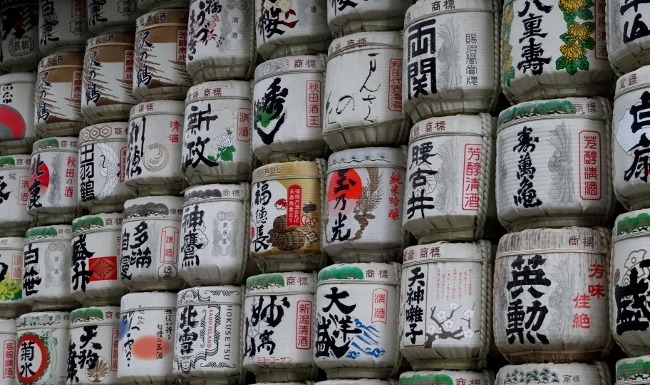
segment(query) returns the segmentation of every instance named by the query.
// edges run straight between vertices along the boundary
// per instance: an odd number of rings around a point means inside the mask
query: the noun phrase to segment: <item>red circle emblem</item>
[[[50,359],[48,350],[40,336],[33,333],[25,333],[20,338],[18,344],[17,376],[21,384],[30,384],[35,382],[42,377],[46,370]]]

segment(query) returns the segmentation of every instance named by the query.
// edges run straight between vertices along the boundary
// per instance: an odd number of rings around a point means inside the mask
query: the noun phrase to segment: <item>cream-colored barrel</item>
[[[42,59],[39,64],[38,69],[34,102],[34,127],[39,137],[43,138],[57,136],[77,135],[82,127],[86,125],[84,117],[81,113],[81,104],[82,94],[84,53],[80,52],[70,52],[53,54]],[[41,2],[46,1],[50,2],[52,0],[41,0]]]
[[[82,87],[81,112],[89,124],[113,121],[128,121],[130,110],[137,102],[132,93],[134,53],[134,37],[132,33],[121,33],[117,32],[98,36],[88,40],[84,60]]]
[[[404,89],[402,97],[404,110],[414,122],[434,116],[440,116],[456,114],[472,114],[491,111],[495,108],[500,91],[498,70],[499,50],[500,1],[487,1],[457,0],[453,3],[446,3],[435,0],[424,0],[417,2],[407,10],[403,37],[404,41]]]
[[[2,237],[0,243],[0,318],[14,318],[24,313],[29,310],[28,306],[24,303],[22,291],[23,267],[23,257],[25,241],[24,237]]]
[[[503,367],[498,371],[494,385],[528,385],[536,382],[540,384],[547,383],[581,384],[600,385],[612,385],[610,372],[606,363],[597,361],[590,364],[582,363],[556,363],[509,365]]]
[[[647,16],[650,11],[650,5],[643,2],[630,2],[622,0],[607,1],[606,21],[607,31],[607,46],[608,58],[611,65],[618,74],[625,74],[634,71],[650,63],[650,32],[647,27],[648,20]]]
[[[254,12],[254,3],[250,0],[238,0],[222,3],[206,0],[191,0],[187,34],[188,41],[186,63],[188,72],[197,83],[215,80],[239,79],[246,80],[250,79],[254,69],[256,57],[255,46],[255,32],[257,25],[257,19],[253,20]]]
[[[475,243],[449,243],[443,242],[409,247],[404,250],[401,285],[400,326],[399,336],[401,353],[409,362],[415,370],[432,370],[449,369],[453,370],[482,369],[487,368],[487,360],[492,339],[492,306],[493,256],[491,243],[486,240]]]
[[[327,19],[330,30],[337,36],[359,32],[389,31],[394,30],[402,30],[404,26],[404,15],[410,4],[410,0],[373,0],[369,1],[351,0],[343,1],[328,1],[327,6]]]
[[[617,80],[613,112],[613,145],[613,179],[614,191],[619,201],[629,210],[634,210],[650,207],[650,200],[647,196],[650,191],[648,180],[650,169],[647,165],[647,154],[650,150],[650,141],[647,136],[650,132],[650,123],[645,122],[644,113],[646,108],[650,108],[650,67],[643,67],[635,71],[622,76]]]
[[[650,256],[646,256],[650,249],[647,244],[650,237],[650,232],[647,228],[650,224],[650,210],[644,209],[619,215],[616,220],[613,231],[613,245],[612,250],[610,298],[610,325],[613,336],[620,347],[630,356],[637,356],[650,354],[650,315],[646,315],[646,308],[644,304],[648,300],[649,292],[650,276],[647,271],[650,266]]]
[[[613,212],[615,200],[612,192],[611,173],[611,109],[609,101],[603,98],[569,98],[523,103],[504,110],[499,116],[497,139],[496,199],[499,222],[510,231],[536,227],[593,226],[605,224]]]
[[[39,19],[38,21],[39,7],[38,0],[12,0],[3,3],[3,17],[0,21],[4,35],[0,47],[0,56],[2,59],[0,62],[0,68],[11,72],[26,71],[32,71],[37,67],[40,53],[39,48]]]
[[[103,33],[116,32],[128,32],[132,33],[135,28],[137,18],[142,12],[137,11],[137,0],[124,0],[118,1],[96,0],[86,0],[88,20],[88,29],[95,35],[99,35]]]
[[[326,67],[324,55],[304,55],[287,57],[266,61],[255,68],[255,75],[253,97],[254,130],[252,144],[253,152],[262,162],[278,162],[301,159],[310,160],[326,155],[327,147],[323,139],[323,107],[325,80],[324,72]]]
[[[34,120],[34,99],[36,80],[35,74],[24,72],[22,73],[12,73],[0,76],[0,153],[5,154],[12,154],[30,152],[32,144],[35,139]]]
[[[180,233],[183,198],[172,196],[157,196],[132,199],[124,204],[124,218],[122,227],[121,256],[120,276],[123,283],[132,291],[171,290],[179,290],[184,284],[183,280],[178,276]]]
[[[400,356],[398,345],[398,314],[401,265],[397,263],[356,263],[331,265],[319,271],[316,299],[317,336],[314,352],[314,363],[326,372],[328,379],[345,378],[375,378],[386,379],[395,376],[399,368]]]
[[[326,52],[331,33],[327,25],[327,0],[293,0],[289,2],[281,1],[254,0],[256,28],[256,45],[258,54],[266,60],[294,55],[312,55]]]
[[[482,372],[460,371],[442,370],[444,371],[429,371],[407,372],[401,374],[399,378],[399,385],[417,385],[440,384],[444,384],[455,385],[459,384],[474,385],[494,385],[494,374],[487,371]]]
[[[65,384],[67,376],[67,362],[70,337],[69,329],[70,321],[70,312],[36,312],[25,314],[17,319],[17,346],[15,364],[17,385],[42,385]]]
[[[408,135],[407,120],[402,111],[402,35],[398,32],[370,32],[353,34],[336,39],[330,45],[327,66],[325,92],[323,138],[334,152],[349,148],[375,146],[393,146],[402,144]]]
[[[460,240],[469,241],[481,239],[487,234],[493,233],[499,227],[496,218],[496,205],[494,199],[495,152],[494,147],[496,119],[487,114],[478,115],[460,115],[426,119],[415,124],[411,130],[407,157],[408,161],[404,203],[405,214],[402,218],[403,227],[410,232],[422,243],[432,242],[440,240]]]
[[[650,379],[650,356],[643,356],[639,357],[621,359],[616,362],[615,369],[615,385],[646,385]]]
[[[332,154],[329,158],[326,185],[326,193],[323,197],[324,216],[322,226],[323,250],[337,263],[370,262],[391,262],[397,260],[406,242],[404,233],[401,228],[402,211],[404,194],[406,160],[402,149],[378,147],[346,150]]]
[[[129,199],[133,198],[133,192],[124,184],[127,153],[127,138],[128,122],[108,122],[86,127],[81,130],[79,135],[78,180],[79,203],[94,213],[116,211],[122,211],[124,202]]]
[[[248,371],[254,373],[258,382],[280,382],[303,381],[313,378],[316,373],[313,358],[316,316],[315,307],[316,273],[294,272],[253,275],[247,279],[243,320],[243,367]]]
[[[255,259],[263,272],[317,270],[323,265],[324,257],[321,247],[321,198],[324,194],[325,163],[322,159],[312,162],[302,161],[270,164],[256,169],[253,174],[251,187],[250,256]]]
[[[253,165],[253,153],[251,147],[251,100],[252,96],[251,83],[247,81],[228,80],[202,83],[194,86],[188,91],[185,106],[184,128],[181,167],[183,174],[190,185],[213,183],[232,183],[249,180]]]
[[[0,157],[0,228],[4,236],[24,236],[24,232],[31,226],[32,218],[28,212],[30,179],[31,155],[8,155]]]
[[[140,196],[153,195],[178,195],[183,187],[183,177],[180,166],[181,162],[184,107],[182,102],[162,100],[163,101],[144,102],[137,105],[132,108],[129,122],[125,179],[125,183]]]
[[[191,78],[186,69],[188,14],[187,8],[181,9],[163,9],[147,13],[137,19],[135,41],[134,61],[132,81],[133,96],[139,101],[159,100],[163,99],[184,100],[187,92],[192,83]]]
[[[0,363],[0,371],[1,369],[3,374],[0,380],[0,385],[16,385],[16,358],[17,340],[16,319],[0,319],[0,343],[3,359]]]
[[[508,0],[504,2],[501,41],[501,80],[503,92],[512,104],[532,100],[584,96],[589,97],[610,95],[615,76],[608,60],[606,36],[606,0],[576,0],[540,1],[533,4],[523,0]]]
[[[39,42],[40,52],[45,55],[55,52],[72,51],[83,51],[86,40],[92,36],[88,29],[86,0],[39,0]]]
[[[244,278],[249,252],[248,234],[250,215],[250,185],[246,183],[228,185],[227,184],[195,186],[184,191],[185,198],[181,223],[181,233],[180,254],[183,260],[179,265],[179,275],[192,286],[235,284],[241,284]]]
[[[511,363],[517,364],[531,362],[587,362],[605,357],[609,352],[613,344],[609,323],[609,311],[610,295],[608,289],[610,262],[610,232],[603,228],[568,227],[559,229],[534,229],[508,234],[501,238],[496,254],[494,288],[494,335],[496,346]]]

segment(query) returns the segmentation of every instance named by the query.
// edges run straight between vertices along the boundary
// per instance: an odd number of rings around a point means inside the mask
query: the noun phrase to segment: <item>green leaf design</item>
[[[589,37],[583,44],[583,48],[587,49],[588,50],[593,50],[595,47],[595,41],[593,37]]]
[[[593,18],[593,14],[590,8],[585,7],[580,9],[576,12],[576,16],[584,20],[592,20]]]
[[[512,78],[513,80],[515,76],[515,71],[513,67],[510,67],[508,71],[504,74],[503,84],[507,85],[505,86],[510,86]]]
[[[592,22],[589,21],[582,24],[589,28],[592,32],[595,30],[595,24],[596,23]]]
[[[566,44],[570,44],[575,42],[573,40],[569,38],[567,33],[562,33],[564,34],[560,35],[560,39]]]
[[[576,14],[572,12],[564,12],[564,19],[566,23],[570,25],[575,23],[575,20]]]
[[[224,161],[232,161],[234,157],[234,152],[236,151],[234,146],[230,146],[222,149],[220,153],[220,159]]]
[[[587,9],[591,8],[594,4],[593,0],[585,0],[585,5],[580,9]]]
[[[568,61],[565,56],[560,56],[556,61],[556,69],[559,70],[566,68]]]
[[[577,61],[578,68],[585,71],[589,70],[589,62],[587,58],[585,57],[583,57],[578,60]]]
[[[567,71],[570,75],[574,75],[577,71],[578,70],[577,61],[576,61],[570,60],[572,61],[567,61],[566,69]]]
[[[207,158],[209,160],[213,162],[217,162],[218,160],[218,158],[212,155],[208,155]]]

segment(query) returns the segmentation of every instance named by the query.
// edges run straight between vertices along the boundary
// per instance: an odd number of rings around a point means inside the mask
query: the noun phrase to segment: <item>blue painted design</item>
[[[385,350],[379,347],[379,341],[381,336],[377,328],[373,326],[363,324],[360,320],[355,318],[354,320],[355,326],[363,331],[363,333],[355,335],[350,345],[350,349],[345,358],[356,359],[362,354],[372,356],[378,358],[385,354]]]

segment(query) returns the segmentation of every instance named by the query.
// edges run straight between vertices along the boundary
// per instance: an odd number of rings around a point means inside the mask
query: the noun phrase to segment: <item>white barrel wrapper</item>
[[[3,232],[3,236],[23,236],[25,231],[30,227],[32,219],[27,210],[29,199],[29,195],[31,159],[31,155],[8,155],[0,157],[0,227]]]
[[[329,28],[336,35],[372,31],[380,31],[401,30],[404,26],[404,15],[410,4],[409,0],[347,0],[343,1],[327,1],[327,16]]]
[[[591,385],[612,385],[609,369],[607,363],[596,361],[591,364],[579,363],[574,363],[558,364],[554,363],[534,364],[508,365],[501,368],[497,373],[495,385],[526,385],[534,383],[533,381],[540,383],[558,383],[574,385],[590,384]]]
[[[189,4],[189,0],[137,0],[137,5],[139,10],[144,11],[166,8],[187,8]]]
[[[647,27],[650,4],[642,2],[633,2],[622,0],[607,1],[606,21],[608,58],[612,67],[620,74],[625,74],[638,69],[650,63],[650,32]]]
[[[0,137],[2,141],[0,143],[0,153],[5,154],[26,153],[31,151],[31,145],[35,139],[34,120],[34,96],[35,92],[36,78],[33,73],[12,73],[0,76]]]

